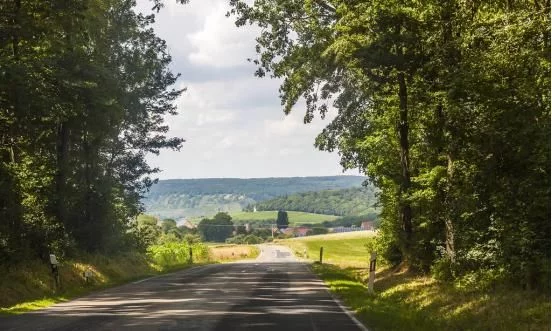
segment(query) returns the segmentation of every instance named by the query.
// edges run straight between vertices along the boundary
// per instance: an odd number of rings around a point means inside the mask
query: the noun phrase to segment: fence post
[[[323,261],[323,247],[320,247],[320,255],[319,262],[322,263]]]
[[[376,271],[376,263],[377,253],[375,252],[371,252],[370,261],[370,266],[369,271],[370,271],[368,283],[368,292],[370,293],[374,293],[373,287],[375,279]]]

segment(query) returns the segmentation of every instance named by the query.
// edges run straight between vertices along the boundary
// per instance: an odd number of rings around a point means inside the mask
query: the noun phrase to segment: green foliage
[[[272,230],[269,228],[254,228],[251,233],[253,235],[257,237],[261,238],[265,240],[269,238],[272,238]]]
[[[307,236],[316,235],[326,234],[330,231],[327,228],[315,227],[310,229],[307,232]]]
[[[260,211],[256,212],[237,212],[231,214],[233,221],[240,224],[253,224],[257,226],[263,225],[268,226],[273,225],[277,218],[277,211]],[[316,224],[334,220],[338,218],[337,216],[293,211],[287,211],[290,224]]]
[[[165,219],[161,221],[161,228],[162,232],[166,234],[168,233],[172,230],[176,230],[177,228],[176,221],[172,219]]]
[[[254,205],[258,211],[271,210],[302,211],[311,213],[346,216],[363,215],[370,213],[377,213],[374,206],[376,202],[375,193],[371,186],[366,188],[356,188],[337,190],[330,190],[300,193],[284,196],[269,200],[259,202]],[[243,210],[251,210],[253,206],[248,206]]]
[[[198,230],[205,241],[214,242],[225,242],[225,240],[231,236],[234,229],[234,225],[229,214],[220,212],[221,213],[216,214],[213,219],[208,219],[206,218],[200,221],[198,225]]]
[[[289,223],[288,215],[286,211],[280,210],[279,209],[276,220],[276,225],[278,229],[285,229],[288,227]]]
[[[202,242],[201,241],[201,236],[197,234],[188,233],[184,235],[183,240],[185,242],[189,244],[190,245],[198,243]]]
[[[335,220],[322,222],[322,225],[326,227],[340,227],[338,226],[350,227],[353,225],[357,227],[360,227],[363,221],[374,221],[376,225],[378,224],[377,220],[378,214],[374,213],[369,214],[356,216],[347,216],[336,218]]]
[[[226,239],[226,243],[231,244],[246,244],[250,245],[263,243],[265,241],[261,238],[255,235],[251,234],[239,234],[230,238]]]
[[[305,123],[310,122],[318,112],[323,118],[331,105],[338,110],[337,115],[315,140],[321,150],[339,151],[344,169],[360,167],[379,191],[381,241],[387,248],[383,253],[392,263],[403,261],[416,270],[460,278],[480,270],[502,270],[522,287],[548,288],[550,274],[550,1],[498,2],[494,1],[468,2],[455,0],[420,2],[388,0],[364,1],[329,1],[261,0],[249,5],[247,1],[231,0],[231,15],[235,15],[238,27],[254,24],[262,27],[257,43],[256,76],[268,75],[281,79],[280,94],[285,114],[302,98],[306,101]]]
[[[366,178],[359,176],[328,176],[326,177],[260,178],[244,179],[229,178],[161,180],[152,186],[144,201],[147,212],[162,218],[169,217],[173,218],[186,217],[209,217],[222,210],[231,213],[238,212],[242,210],[253,211],[253,205],[261,201],[299,192],[344,189],[360,186]]]
[[[165,267],[175,265],[187,264],[192,261],[207,261],[209,256],[208,247],[201,243],[190,244],[186,242],[168,242],[161,244],[148,247],[147,252],[148,257],[152,259],[156,264]],[[191,248],[192,256],[190,256],[190,250]]]
[[[457,288],[449,283],[439,282],[427,277],[421,277],[412,273],[384,270],[377,273],[374,287],[375,295],[366,295],[368,272],[355,268],[343,269],[327,264],[316,264],[311,267],[329,287],[331,291],[340,297],[346,305],[356,312],[356,316],[371,330],[498,330],[502,331],[517,330],[548,330],[550,326],[550,299],[546,294],[507,287],[482,288],[478,286],[463,288]]]
[[[183,91],[171,88],[178,77],[169,71],[170,58],[165,42],[156,36],[151,27],[155,17],[136,14],[134,1],[120,0],[99,0],[47,2],[23,1],[1,1],[0,35],[0,217],[3,221],[0,227],[0,263],[30,255],[46,258],[48,253],[54,252],[59,255],[72,254],[80,250],[106,253],[134,249],[141,245],[132,221],[141,210],[140,198],[154,182],[150,176],[159,171],[147,164],[145,158],[148,153],[158,154],[163,148],[178,149],[184,140],[167,137],[168,128],[164,122],[165,116],[177,114],[173,102]]]

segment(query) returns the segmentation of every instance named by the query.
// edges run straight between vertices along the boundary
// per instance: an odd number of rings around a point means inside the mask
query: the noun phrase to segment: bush
[[[162,267],[167,267],[169,266],[186,264],[191,262],[190,255],[190,247],[192,251],[193,262],[206,261],[208,260],[209,253],[206,245],[199,243],[189,245],[191,244],[180,242],[168,242],[163,244],[150,246],[147,250],[148,257],[155,263]]]
[[[259,244],[265,241],[261,238],[252,234],[246,235],[240,234],[226,240],[226,243],[231,244]]]

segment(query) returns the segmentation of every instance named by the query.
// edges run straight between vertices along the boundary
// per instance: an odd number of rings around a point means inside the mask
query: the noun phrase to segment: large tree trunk
[[[454,225],[451,217],[452,211],[454,207],[453,204],[450,190],[452,185],[450,183],[454,172],[453,161],[451,154],[449,153],[447,156],[447,180],[449,184],[448,189],[445,196],[445,206],[448,210],[445,210],[445,247],[447,256],[449,260],[453,263],[455,262],[455,232]]]
[[[446,154],[447,160],[447,175],[446,173],[447,184],[446,188],[440,187],[438,189],[437,202],[441,204],[438,208],[439,212],[438,215],[439,221],[444,223],[445,245],[445,253],[450,262],[455,262],[454,225],[452,218],[454,208],[451,193],[452,186],[451,182],[454,170],[453,167],[453,159],[451,150],[451,146],[448,146],[449,150]],[[447,144],[445,136],[446,134],[446,120],[443,109],[443,105],[441,102],[436,109],[436,113],[438,136],[435,142],[437,154],[439,157],[445,153],[445,147]]]
[[[65,200],[66,194],[67,166],[69,146],[69,130],[67,122],[63,122],[58,125],[57,132],[56,160],[57,165],[56,178],[56,211],[55,213],[58,220],[67,227],[66,210]]]
[[[409,155],[409,140],[408,136],[409,132],[408,117],[407,94],[407,86],[404,74],[402,72],[398,74],[399,94],[399,113],[400,113],[398,126],[400,146],[401,166],[401,174],[400,191],[401,195],[400,204],[400,215],[405,238],[405,248],[407,255],[410,253],[412,236],[412,211],[410,203],[404,200],[403,196],[407,193],[411,185]]]

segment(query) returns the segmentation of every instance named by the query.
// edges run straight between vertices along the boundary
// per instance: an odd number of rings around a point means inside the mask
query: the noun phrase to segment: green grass
[[[303,212],[291,211],[287,211],[290,224],[316,224],[321,223],[327,221],[335,220],[339,216],[309,213]],[[249,221],[263,220],[267,220],[271,219],[276,220],[277,216],[277,211],[259,211],[257,212],[238,212],[230,214],[233,220],[242,221],[251,220]]]
[[[298,256],[302,256],[304,249],[307,249],[309,261],[318,261],[320,247],[324,246],[324,264],[314,263],[312,268],[344,303],[354,311],[359,319],[371,330],[411,330],[415,331],[436,330],[515,330],[550,330],[550,298],[549,294],[498,285],[492,288],[456,286],[452,283],[439,282],[428,276],[423,276],[399,270],[379,269],[374,286],[375,294],[367,294],[368,253],[364,245],[373,234],[369,232],[353,232],[279,240],[277,244],[282,244],[292,248]]]
[[[375,294],[369,295],[366,287],[367,269],[352,268],[344,269],[331,265],[315,263],[312,268],[339,297],[354,311],[359,319],[371,330],[497,330],[550,330],[550,298],[546,294],[503,287],[485,290],[461,289],[450,283],[440,283],[429,277],[425,277],[404,272],[395,272],[388,269],[378,273],[374,287]]]
[[[369,263],[368,259],[369,257],[368,252],[365,246],[374,236],[374,232],[363,231],[355,232],[332,234],[305,237],[282,240],[279,240],[278,243],[288,246],[294,251],[297,256],[303,257],[305,248],[307,251],[307,259],[313,261],[319,261],[320,246],[324,248],[323,255],[323,262],[329,263],[341,266],[366,267]]]

